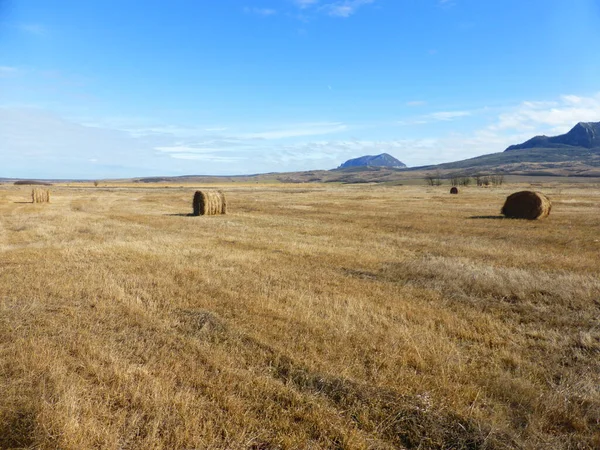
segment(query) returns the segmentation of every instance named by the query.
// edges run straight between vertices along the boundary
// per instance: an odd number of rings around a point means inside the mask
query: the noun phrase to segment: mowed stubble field
[[[73,449],[367,449],[416,448],[423,449],[600,448],[600,186],[555,184],[539,188],[553,199],[553,212],[544,222],[496,219],[506,195],[528,185],[508,185],[491,189],[471,187],[452,197],[447,188],[313,185],[230,185],[222,186],[228,196],[228,216],[188,217],[195,187],[51,187],[51,204],[31,204],[29,187],[0,185],[0,448]]]

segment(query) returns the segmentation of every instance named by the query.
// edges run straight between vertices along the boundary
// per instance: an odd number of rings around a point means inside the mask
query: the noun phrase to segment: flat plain
[[[503,220],[498,213],[507,194],[530,186],[510,184],[495,188],[464,187],[459,195],[448,195],[449,187],[306,184],[225,184],[229,215],[190,218],[194,186],[78,185],[51,187],[51,204],[31,204],[30,187],[0,185],[0,448],[71,449],[498,449],[600,449],[600,184],[545,183],[534,188],[548,194],[554,205],[550,217],[542,221]]]

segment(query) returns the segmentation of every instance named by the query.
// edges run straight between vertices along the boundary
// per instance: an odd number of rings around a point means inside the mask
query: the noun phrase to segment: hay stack
[[[227,210],[227,205],[224,193],[220,191],[196,191],[193,200],[193,216],[206,215],[211,215],[226,214]]]
[[[450,191],[450,194],[458,194],[459,192],[457,187],[455,186],[453,186]]]
[[[50,193],[48,189],[36,188],[35,187],[32,191],[32,203],[46,203],[50,202]]]
[[[551,202],[545,195],[539,192],[531,191],[522,191],[512,194],[508,197],[501,211],[503,215],[509,218],[519,218],[531,220],[542,219],[548,216],[551,210]]]

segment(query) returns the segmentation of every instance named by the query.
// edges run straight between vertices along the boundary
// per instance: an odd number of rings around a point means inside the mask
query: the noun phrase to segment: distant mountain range
[[[580,122],[571,129],[568,133],[562,135],[551,137],[543,136],[537,136],[521,144],[509,146],[505,151],[511,151],[535,148],[554,148],[566,146],[576,147],[580,147],[588,149],[598,149],[600,152],[600,122]]]
[[[523,175],[543,175],[600,177],[600,122],[593,122],[587,123],[581,122],[574,126],[568,133],[553,137],[537,136],[521,144],[509,146],[504,152],[490,154],[455,162],[408,169],[411,170],[435,170],[461,172],[466,174],[485,173],[497,173]]]
[[[364,156],[357,158],[348,160],[339,166],[339,169],[349,168],[354,167],[379,167],[402,168],[408,167],[403,163],[397,159],[387,153],[383,153],[375,156],[369,155]]]

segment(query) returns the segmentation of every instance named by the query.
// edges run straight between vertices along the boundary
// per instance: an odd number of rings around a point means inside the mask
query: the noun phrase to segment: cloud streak
[[[458,119],[467,117],[472,115],[474,113],[471,111],[441,111],[432,113],[415,117],[411,119],[403,120],[398,122],[399,124],[404,126],[426,124],[434,122],[438,122],[442,121],[445,122],[452,121]],[[421,103],[409,105],[407,106],[417,106]]]
[[[244,12],[248,14],[253,14],[266,17],[276,15],[277,13],[276,9],[268,8],[246,7],[245,6],[244,11]]]
[[[317,13],[325,14],[332,17],[343,18],[348,18],[353,15],[363,6],[374,3],[377,0],[349,0],[327,1],[324,2],[319,0],[294,0],[293,2],[296,6],[298,8],[304,12],[312,10]]]
[[[293,127],[289,127],[280,129],[253,133],[245,134],[244,137],[252,139],[263,139],[267,140],[284,139],[299,137],[323,135],[340,133],[348,129],[347,125],[340,122],[313,123],[300,124]]]
[[[359,8],[365,5],[372,4],[376,0],[343,0],[345,1],[340,1],[323,5],[321,9],[329,15],[334,17],[347,18],[351,16],[356,13]]]

